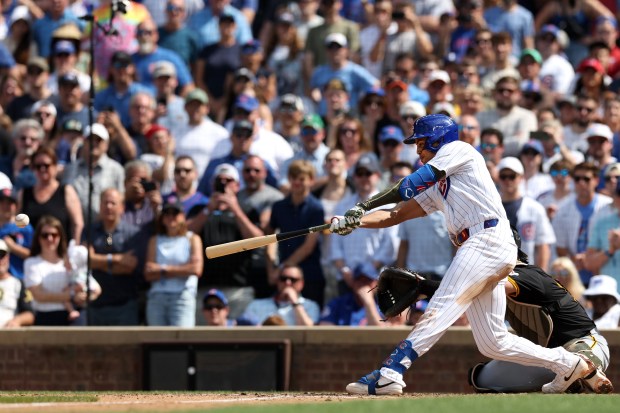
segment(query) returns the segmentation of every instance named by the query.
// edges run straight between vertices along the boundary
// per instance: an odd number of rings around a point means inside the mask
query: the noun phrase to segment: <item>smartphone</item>
[[[153,191],[157,189],[156,183],[153,181],[149,181],[145,179],[143,179],[142,181],[141,179],[141,184],[145,192],[148,192]]]
[[[162,96],[162,97],[157,98],[156,104],[159,105],[167,106],[167,101],[166,96]]]
[[[401,11],[397,11],[393,12],[391,17],[392,17],[393,20],[397,20],[404,19],[405,15],[405,13]]]
[[[534,131],[530,132],[530,139],[538,140],[541,141],[545,141],[551,139],[551,135],[548,133],[544,131]]]
[[[216,179],[214,184],[214,188],[215,192],[223,193],[225,192],[226,184],[226,183],[219,179]]]

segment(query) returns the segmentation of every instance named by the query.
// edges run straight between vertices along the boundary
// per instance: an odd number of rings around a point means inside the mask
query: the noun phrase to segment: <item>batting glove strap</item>
[[[402,376],[411,365],[414,360],[418,358],[418,354],[413,350],[411,341],[403,340],[393,351],[387,359],[383,363],[382,367],[394,371]]]

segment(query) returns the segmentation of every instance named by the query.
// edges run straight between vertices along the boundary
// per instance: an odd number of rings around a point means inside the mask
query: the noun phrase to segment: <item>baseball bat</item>
[[[208,259],[210,259],[232,254],[257,248],[276,242],[317,232],[321,232],[330,228],[330,223],[299,230],[281,233],[255,237],[207,247],[205,253]]]

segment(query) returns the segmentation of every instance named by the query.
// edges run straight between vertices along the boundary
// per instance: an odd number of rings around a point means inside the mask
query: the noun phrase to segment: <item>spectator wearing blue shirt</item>
[[[206,5],[204,9],[192,15],[188,22],[188,27],[193,31],[198,33],[203,46],[207,46],[218,42],[220,38],[219,27],[219,17],[224,14],[233,16],[236,23],[235,37],[238,44],[243,44],[249,41],[253,38],[250,25],[243,12],[230,5],[230,0],[205,0]]]
[[[17,203],[15,195],[11,187],[6,186],[0,190],[0,239],[4,240],[10,251],[9,272],[18,279],[23,279],[23,267],[24,259],[28,258],[30,254],[30,248],[33,237],[33,228],[30,224],[21,228],[16,225],[15,220],[15,215],[17,211]]]
[[[188,219],[188,225],[192,217],[201,212],[210,200],[202,192],[198,191],[194,185],[198,175],[196,170],[196,166],[194,160],[190,156],[182,155],[176,158],[174,166],[174,175],[175,191],[163,196],[164,202],[168,202],[171,197],[179,200],[183,206],[185,215]]]
[[[89,118],[88,109],[83,102],[83,92],[80,86],[79,78],[77,74],[72,71],[58,77],[58,101],[57,110],[58,108],[57,121],[61,126],[66,121],[70,119],[74,119],[78,121],[83,125],[89,125]]]
[[[534,19],[531,12],[518,4],[516,0],[503,0],[501,6],[491,7],[484,12],[484,18],[488,25],[491,31],[495,33],[504,31],[510,33],[512,40],[512,55],[517,59],[520,55],[523,48],[534,48]]]
[[[376,288],[379,275],[378,270],[369,262],[365,262],[358,265],[353,272],[353,276],[352,289],[342,295],[337,297],[330,301],[324,310],[319,321],[319,325],[356,326],[375,326],[380,325],[381,318],[378,307],[374,298],[374,294],[370,291]]]
[[[130,55],[122,51],[116,51],[112,57],[109,71],[108,82],[109,86],[96,94],[94,102],[94,107],[98,112],[115,110],[119,115],[124,128],[128,128],[130,124],[129,105],[131,98],[135,93],[143,91],[146,92],[147,88],[140,84],[134,81],[136,70],[135,66]]]
[[[348,56],[349,52],[347,39],[344,34],[338,33],[332,33],[326,37],[324,44],[327,50],[327,64],[316,67],[313,73],[310,81],[311,93],[312,98],[316,101],[320,101],[320,95],[319,91],[332,79],[337,78],[341,79],[345,85],[350,97],[350,106],[353,108],[357,107],[357,103],[362,94],[371,87],[379,84],[379,80],[374,77],[367,69],[349,60]],[[319,112],[324,116],[326,112],[326,105],[324,99],[320,104]]]
[[[183,60],[188,67],[192,66],[196,60],[201,49],[198,33],[189,29],[185,25],[187,14],[184,0],[168,0],[166,7],[166,23],[158,28],[158,37],[159,35],[158,45],[165,48],[175,51]]]
[[[52,33],[59,27],[68,23],[72,23],[78,26],[80,30],[84,30],[85,22],[78,19],[68,7],[68,0],[60,0],[51,2],[49,7],[42,18],[35,21],[32,26],[33,37],[38,47],[39,55],[46,58],[49,57],[51,51]]]
[[[167,61],[171,63],[175,66],[178,81],[180,89],[180,95],[183,96],[188,92],[194,88],[194,83],[188,68],[179,55],[174,51],[157,46],[159,36],[156,26],[152,20],[146,20],[138,25],[137,35],[139,46],[138,52],[132,54],[132,59],[136,66],[137,72],[137,80],[150,89],[153,94],[156,94],[152,70],[152,66],[159,61]]]
[[[265,230],[266,235],[277,231],[284,232],[292,231],[324,224],[324,210],[321,202],[310,193],[315,181],[316,172],[314,167],[310,161],[300,159],[291,163],[288,169],[288,178],[290,186],[290,192],[287,197],[273,204],[269,224]],[[278,244],[278,251],[281,264],[287,265],[300,266],[305,274],[306,283],[303,290],[303,295],[315,301],[322,306],[324,299],[325,280],[320,260],[321,255],[319,241],[320,234],[314,233],[299,237]]]
[[[260,325],[269,317],[275,315],[279,316],[285,321],[286,325],[299,326],[312,326],[319,320],[320,309],[317,303],[307,298],[303,297],[302,292],[304,285],[304,273],[299,266],[285,264],[278,272],[276,280],[277,290],[276,294],[271,297],[253,300],[248,306],[240,319],[255,325]]]

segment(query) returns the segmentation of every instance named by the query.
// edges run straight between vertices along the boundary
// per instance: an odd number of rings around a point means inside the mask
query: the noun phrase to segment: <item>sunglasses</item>
[[[302,136],[314,136],[318,134],[318,130],[312,129],[314,128],[303,128],[301,132]]]
[[[563,169],[559,170],[551,170],[550,173],[551,177],[559,177],[557,176],[567,177],[569,174],[569,170],[567,169]]]
[[[604,178],[605,182],[611,182],[616,181],[618,180],[618,176],[610,175],[612,176],[607,176]]]
[[[137,36],[150,35],[151,35],[156,31],[152,30],[144,30],[140,29],[142,30],[137,30]]]
[[[593,108],[585,106],[576,106],[576,110],[579,112],[584,111],[588,113],[594,112],[595,108]]]
[[[184,10],[184,8],[182,7],[177,6],[170,4],[168,4],[166,8],[166,11],[171,12],[180,12]]]
[[[188,174],[192,172],[194,170],[191,168],[175,168],[174,171],[175,174],[179,174],[183,173]]]
[[[365,102],[367,106],[373,105],[382,106],[384,102],[380,99],[371,99]]]
[[[44,71],[39,68],[28,68],[27,70],[27,74],[31,76],[38,76],[43,73],[43,72]]]
[[[383,146],[393,148],[398,146],[400,142],[392,139],[390,139],[382,142],[381,143]]]
[[[241,139],[248,139],[252,137],[252,131],[250,131],[243,129],[235,129],[237,130],[233,130],[233,136],[234,136]]]
[[[328,51],[329,50],[339,50],[344,47],[339,44],[334,42],[332,42],[327,46]]]
[[[204,305],[203,308],[204,310],[211,311],[215,309],[220,310],[227,308],[222,304],[210,304],[208,305]]]
[[[521,154],[525,156],[535,156],[539,154],[536,150],[528,149],[521,152]]]
[[[357,129],[347,128],[342,128],[339,133],[342,135],[349,134],[355,134],[359,131]]]
[[[48,112],[45,112],[37,111],[35,114],[36,117],[43,119],[53,116],[52,113]]]
[[[573,178],[576,183],[581,182],[579,181],[584,181],[585,183],[589,183],[592,179],[592,177],[582,176],[574,176]]]
[[[373,173],[369,171],[363,170],[359,170],[361,171],[355,171],[355,176],[358,177],[369,177],[373,175]]]
[[[217,180],[218,181],[224,184],[227,184],[235,181],[234,179],[230,178],[222,177],[218,177]]]
[[[40,234],[40,238],[48,240],[50,237],[54,240],[57,239],[60,235],[59,233],[49,232],[43,232]]]
[[[6,251],[0,251],[0,259],[1,259],[5,258],[8,254],[8,252]]]
[[[516,179],[517,175],[518,174],[500,174],[499,177],[500,180],[508,180],[513,181]]]
[[[301,280],[300,278],[297,278],[284,275],[280,275],[278,279],[279,279],[279,281],[284,283],[288,281],[289,281],[293,284],[294,284]]]
[[[260,173],[261,171],[260,169],[256,168],[251,168],[247,167],[249,168],[244,168],[243,171],[245,173]]]
[[[41,171],[46,171],[53,165],[50,163],[42,163],[38,164],[35,164],[33,165],[34,169]]]
[[[175,217],[179,215],[182,212],[176,209],[167,209],[163,211],[162,212],[162,216],[173,216]]]
[[[495,149],[500,145],[493,143],[482,143],[480,146],[481,149],[484,150],[491,150]]]
[[[516,89],[508,88],[497,88],[496,91],[501,94],[512,94],[516,92]]]
[[[414,121],[418,119],[420,117],[416,115],[404,115],[400,118],[404,121],[408,121],[406,122],[413,121]]]
[[[491,42],[491,38],[478,38],[480,39],[476,39],[476,43],[479,44],[489,43]]]

